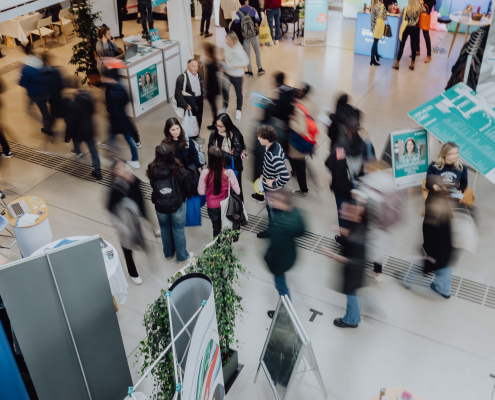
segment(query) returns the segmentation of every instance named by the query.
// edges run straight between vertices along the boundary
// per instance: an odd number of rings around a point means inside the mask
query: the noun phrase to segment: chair
[[[66,8],[59,11],[59,21],[57,22],[53,22],[53,25],[55,25],[59,26],[61,31],[64,35],[65,37],[67,42],[68,42],[67,33],[66,35],[65,25],[71,24],[74,26],[71,15],[70,14],[70,8]]]
[[[440,46],[442,43],[448,31],[449,24],[451,23],[451,19],[448,17],[440,16],[437,21],[437,23],[446,25],[447,30],[446,31],[442,31],[438,36],[433,45],[433,51],[437,53],[444,53],[446,52],[446,48]]]
[[[32,47],[34,47],[33,43],[32,34],[39,35],[44,49],[46,53],[45,43],[43,37],[50,35],[51,38],[55,32],[52,22],[52,17],[50,17],[38,20],[37,25],[37,29],[30,32],[30,38]],[[60,48],[61,45],[56,34],[55,36]]]

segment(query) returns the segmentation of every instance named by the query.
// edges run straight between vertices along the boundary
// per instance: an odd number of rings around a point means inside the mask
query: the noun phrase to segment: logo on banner
[[[327,21],[327,15],[322,13],[318,17],[318,22],[321,23],[326,23]]]

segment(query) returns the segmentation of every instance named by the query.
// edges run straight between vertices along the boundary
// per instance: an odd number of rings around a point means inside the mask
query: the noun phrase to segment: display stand
[[[304,38],[303,42],[304,46],[326,46],[327,35],[328,5],[328,0],[306,0],[305,5],[304,30]]]
[[[325,400],[327,395],[312,347],[311,342],[304,329],[294,309],[288,296],[286,295],[280,297],[266,341],[260,359],[260,363],[254,381],[256,383],[261,366],[262,367],[268,379],[277,400],[283,400],[289,391],[296,375],[303,372],[313,371],[316,378],[321,388]],[[302,360],[304,363],[304,368],[298,372]],[[307,361],[309,368],[305,365]]]

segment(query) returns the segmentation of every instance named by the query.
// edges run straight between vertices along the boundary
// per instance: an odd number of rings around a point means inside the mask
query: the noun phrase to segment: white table
[[[107,243],[107,247],[102,249],[103,256],[112,294],[119,304],[125,304],[127,297],[127,288],[128,286],[117,251],[111,243],[103,239]],[[60,242],[65,239],[59,239],[41,247],[32,254],[32,256],[40,255],[47,251],[52,249]],[[89,238],[89,236],[78,236],[65,238],[72,241],[80,241]],[[114,255],[113,259],[109,259],[106,253],[110,250],[113,251]]]
[[[23,15],[0,23],[0,35],[16,38],[25,46],[29,41],[29,32],[37,29],[37,21],[42,17],[40,13],[36,12],[35,13]]]
[[[453,38],[449,52],[448,56],[449,58],[454,43],[461,24],[467,25],[465,37],[465,44],[467,42],[467,38],[469,33],[470,26],[478,26],[478,27],[490,25],[491,23],[491,18],[483,17],[478,21],[472,20],[471,16],[467,17],[463,16],[461,11],[450,13],[449,17],[453,22],[457,23]]]

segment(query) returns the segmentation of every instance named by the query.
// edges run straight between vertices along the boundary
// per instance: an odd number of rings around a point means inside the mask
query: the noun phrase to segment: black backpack
[[[176,212],[181,206],[184,201],[184,197],[182,193],[181,189],[177,180],[171,176],[164,179],[157,179],[152,182],[154,203],[157,211],[163,214],[171,214]]]

